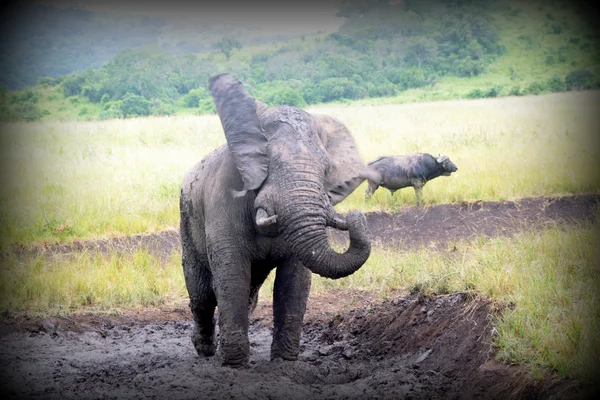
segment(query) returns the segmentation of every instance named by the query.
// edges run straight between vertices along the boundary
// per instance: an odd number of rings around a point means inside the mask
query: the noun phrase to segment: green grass
[[[489,297],[505,309],[502,315],[492,321],[495,330],[494,343],[498,350],[498,357],[502,362],[524,364],[540,374],[547,369],[589,381],[600,356],[600,341],[597,336],[600,326],[600,252],[598,246],[600,213],[595,221],[576,225],[557,225],[541,231],[523,232],[511,238],[503,237],[453,243],[448,247],[455,250],[442,252],[425,248],[403,251],[376,246],[367,263],[353,275],[339,280],[332,280],[314,276],[311,292],[324,293],[334,288],[379,292],[382,298],[404,291],[441,294],[465,291],[473,295]],[[125,309],[186,303],[187,296],[181,266],[180,251],[174,251],[170,258],[162,261],[141,251],[131,253],[103,255],[88,253],[77,253],[67,256],[5,257],[0,274],[0,314],[18,313],[32,316],[63,315],[81,312],[120,312]],[[261,290],[260,297],[263,301],[271,301],[274,277],[271,273]]]
[[[0,244],[55,242],[152,232],[179,225],[178,200],[180,184],[185,171],[225,141],[218,116],[198,116],[79,122],[42,122],[0,125],[0,174],[4,179],[0,194]],[[424,204],[434,204],[478,200],[504,200],[540,195],[554,195],[600,191],[600,141],[596,113],[600,92],[581,92],[528,97],[397,105],[317,107],[310,110],[335,116],[346,123],[353,133],[364,160],[369,161],[381,155],[402,154],[415,151],[449,155],[460,169],[450,177],[439,177],[424,187]],[[342,212],[357,208],[366,211],[396,211],[402,207],[416,204],[412,188],[401,190],[392,198],[386,189],[379,189],[371,200],[364,199],[364,184],[336,208]]]
[[[130,253],[112,252],[108,255],[85,252],[62,256],[31,256],[20,259],[13,255],[3,262],[4,266],[0,271],[0,311],[12,313],[20,313],[28,315],[67,315],[74,312],[94,312],[141,307],[161,306],[175,301],[180,302],[187,296],[181,266],[181,254],[177,251],[172,253],[171,257],[164,261],[143,251],[137,251]]]

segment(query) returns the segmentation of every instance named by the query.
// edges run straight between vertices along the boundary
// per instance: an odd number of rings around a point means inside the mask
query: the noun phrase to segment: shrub
[[[45,115],[51,114],[48,111],[40,109],[39,107],[32,103],[24,103],[19,105],[15,108],[14,112],[16,119],[29,122],[37,121],[41,119]]]
[[[103,120],[118,118],[122,118],[124,115],[122,109],[122,103],[121,99],[116,101],[106,102],[104,105],[104,110],[100,114],[100,119]]]
[[[511,96],[520,96],[524,94],[522,93],[519,85],[515,86],[514,86],[510,89],[509,94]]]
[[[573,71],[567,74],[565,78],[565,85],[567,90],[575,90],[590,89],[593,75],[590,71],[584,69],[580,70]]]
[[[155,115],[168,116],[175,114],[175,110],[174,106],[170,103],[163,102],[159,99],[152,99],[149,103],[149,110],[151,115]]]
[[[200,101],[198,109],[198,114],[202,115],[205,114],[214,114],[216,113],[216,109],[213,100],[210,98],[205,98],[201,100]]]
[[[11,99],[11,104],[28,103],[37,103],[38,101],[38,97],[31,90],[27,90],[21,93],[14,94]]]
[[[493,98],[497,97],[501,94],[503,87],[501,86],[495,86],[491,88],[486,92],[485,91],[484,97],[489,98]]]
[[[121,110],[124,117],[146,116],[149,115],[149,104],[148,100],[141,96],[127,92],[122,99]]]
[[[535,95],[539,94],[545,90],[545,85],[537,81],[532,83],[526,88],[524,92],[527,94],[531,94]]]
[[[485,97],[485,93],[480,89],[474,89],[465,96],[468,98],[474,99],[477,98],[481,98]]]
[[[201,100],[209,97],[205,89],[201,88],[191,89],[184,97],[184,102],[187,107],[194,108],[199,106]]]
[[[86,84],[81,87],[81,94],[87,97],[91,102],[96,103],[101,102],[102,98],[108,94],[106,89],[100,84],[92,85]]]
[[[288,87],[283,87],[278,87],[268,91],[263,95],[265,95],[264,99],[267,104],[275,106],[276,105],[285,105],[301,107],[307,105],[303,97],[298,90]]]
[[[85,77],[77,75],[72,75],[64,78],[61,85],[65,97],[68,97],[78,95],[81,93],[81,89],[85,82]]]
[[[555,74],[548,80],[547,85],[548,89],[552,91],[553,92],[559,92],[564,91],[565,87],[565,85],[563,81],[559,76]]]

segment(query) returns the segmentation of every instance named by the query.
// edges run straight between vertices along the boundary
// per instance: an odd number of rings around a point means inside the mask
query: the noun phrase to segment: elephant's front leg
[[[274,324],[274,332],[271,350],[271,359],[297,360],[299,352],[300,334],[311,283],[311,272],[296,260],[288,260],[277,268],[274,286],[273,302]]]
[[[250,261],[238,251],[229,249],[212,252],[211,267],[213,278],[213,286],[217,301],[219,317],[219,353],[223,364],[233,366],[243,366],[247,364],[249,358],[248,319],[248,311],[250,291]]]

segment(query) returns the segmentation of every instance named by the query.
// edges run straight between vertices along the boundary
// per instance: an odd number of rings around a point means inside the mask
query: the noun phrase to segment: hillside
[[[600,68],[598,32],[593,25],[595,12],[581,2],[543,0],[523,2],[509,0],[493,1],[411,1],[396,2],[356,0],[343,2],[338,14],[346,20],[337,32],[308,34],[286,40],[263,43],[266,37],[245,37],[245,41],[237,39],[234,32],[215,41],[219,34],[199,40],[198,35],[189,34],[186,40],[177,41],[173,32],[169,40],[144,46],[129,45],[100,67],[92,63],[83,71],[64,76],[40,78],[37,86],[16,93],[0,92],[0,115],[3,120],[74,119],[104,119],[153,115],[189,114],[215,112],[206,87],[208,76],[225,71],[232,72],[244,82],[250,93],[272,105],[283,104],[302,106],[334,102],[385,103],[534,94],[596,88],[600,87]],[[145,16],[138,25],[144,29],[166,30],[155,20]],[[181,24],[179,32],[189,32],[190,25]],[[201,47],[190,46],[192,36]]]
[[[56,77],[84,70],[89,67],[99,68],[123,50],[143,46],[156,46],[167,54],[176,55],[212,51],[213,45],[225,36],[236,38],[242,45],[269,43],[287,40],[300,34],[278,34],[255,24],[243,26],[229,24],[222,19],[206,18],[197,19],[180,17],[176,19],[166,14],[148,15],[118,12],[116,5],[103,12],[89,10],[84,7],[57,7],[50,4],[31,3],[27,1],[12,2],[3,5],[0,14],[0,31],[4,39],[0,45],[0,65],[2,69],[0,76],[0,85],[12,90],[20,89],[37,84],[39,77]]]

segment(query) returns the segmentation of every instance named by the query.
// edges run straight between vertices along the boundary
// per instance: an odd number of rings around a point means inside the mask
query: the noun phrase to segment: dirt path
[[[325,295],[311,295],[304,325],[300,360],[296,362],[269,363],[269,354],[272,332],[271,304],[264,298],[251,318],[251,362],[249,368],[240,370],[220,367],[216,358],[205,359],[197,356],[190,341],[191,316],[185,304],[161,310],[142,310],[119,316],[84,315],[38,321],[0,319],[0,386],[2,398],[87,399],[108,398],[299,399],[447,399],[586,398],[576,382],[549,376],[537,383],[520,367],[495,363],[490,345],[492,338],[491,317],[499,312],[486,300],[459,293],[446,296],[404,296],[380,303],[376,293],[331,291]],[[593,218],[600,195],[581,195],[559,198],[524,199],[518,202],[478,203],[405,209],[398,215],[375,213],[367,215],[375,239],[385,245],[411,247],[425,245],[445,249],[449,243],[479,235],[513,234],[523,229],[535,229],[561,221],[571,223]],[[162,254],[168,254],[179,245],[177,230],[151,235],[40,249],[35,251],[70,252],[82,248],[103,250],[118,248],[128,251],[137,246]]]
[[[462,240],[469,240],[479,236],[511,235],[524,230],[534,230],[560,222],[573,223],[579,221],[595,219],[595,209],[600,202],[600,194],[581,194],[572,196],[527,198],[516,201],[490,202],[468,202],[420,207],[407,207],[395,214],[375,212],[365,214],[375,243],[400,248],[413,248],[423,246],[445,249],[448,244]],[[130,251],[137,249],[147,249],[150,253],[166,257],[180,247],[179,231],[175,228],[148,235],[138,235],[105,240],[80,241],[69,245],[52,245],[40,246],[34,249],[21,249],[22,252],[45,252],[51,254],[65,254],[85,250],[108,252],[109,250]],[[331,229],[333,239],[342,240],[348,235]]]

